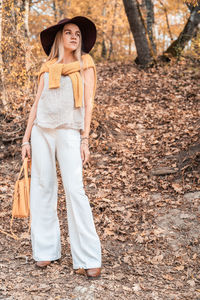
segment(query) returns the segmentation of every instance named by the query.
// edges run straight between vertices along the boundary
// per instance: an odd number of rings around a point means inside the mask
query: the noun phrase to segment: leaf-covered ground
[[[0,279],[0,299],[32,299],[37,300],[50,299],[110,299],[167,300],[200,299],[200,209],[199,205],[200,195],[199,177],[200,171],[199,120],[200,84],[199,61],[184,59],[175,64],[159,66],[146,70],[139,69],[131,63],[116,63],[98,64],[98,86],[91,133],[91,162],[83,169],[85,189],[90,201],[96,226],[102,245],[102,272],[101,279],[97,281],[88,281],[84,275],[74,274],[72,266],[65,205],[65,198],[58,165],[59,195],[58,211],[62,237],[62,260],[53,263],[44,270],[37,269],[32,258],[30,238],[27,232],[29,223],[25,220],[16,220],[14,224],[15,231],[23,238],[17,241],[1,233],[0,248]],[[9,225],[11,214],[13,186],[21,164],[19,140],[12,143],[13,156],[2,159],[1,177],[2,187],[0,207],[1,228],[9,232]],[[9,124],[4,120],[2,127],[15,127],[17,123],[13,121]],[[8,144],[3,143],[1,148],[5,154]],[[3,136],[6,141],[5,136],[10,134],[4,131]]]

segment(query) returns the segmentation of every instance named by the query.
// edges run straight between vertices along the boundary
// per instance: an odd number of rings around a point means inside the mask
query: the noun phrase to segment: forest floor
[[[200,165],[199,117],[200,88],[199,62],[187,58],[178,62],[143,70],[131,63],[99,63],[97,67],[98,81],[91,135],[91,160],[83,169],[85,190],[91,205],[96,226],[102,244],[102,272],[101,279],[89,282],[85,276],[73,272],[69,238],[68,234],[64,192],[58,166],[59,193],[58,211],[62,240],[62,259],[54,262],[44,270],[37,269],[32,258],[31,246],[27,220],[15,220],[14,231],[21,236],[22,240],[15,240],[1,233],[0,246],[0,299],[7,300],[16,299],[52,300],[85,299],[185,300],[200,300],[200,187],[199,183]],[[1,177],[0,228],[9,232],[11,213],[13,187],[21,165],[20,148],[21,139],[12,143],[12,156],[5,156],[1,164]],[[10,132],[18,123],[13,121],[6,125],[6,121],[2,121],[1,127],[5,135],[11,134],[3,126],[10,126]],[[9,148],[2,144],[1,148],[5,152]]]

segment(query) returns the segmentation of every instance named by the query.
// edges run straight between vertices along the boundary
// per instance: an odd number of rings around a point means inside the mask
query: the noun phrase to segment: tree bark
[[[128,32],[129,40],[129,50],[128,53],[130,57],[131,55],[131,48],[132,42],[131,35],[131,31],[130,28]]]
[[[137,53],[136,63],[143,65],[147,65],[152,62],[153,58],[151,52],[149,48],[148,41],[145,31],[145,28],[141,18],[137,2],[136,0],[123,0],[124,5],[126,14],[130,25],[131,31],[132,32],[136,47]]]
[[[145,2],[147,13],[146,24],[147,22],[147,30],[150,42],[151,42],[152,47],[154,51],[155,54],[156,52],[156,45],[154,41],[153,32],[153,26],[155,21],[154,18],[154,5],[152,1],[153,0],[145,0]]]
[[[104,58],[106,58],[107,52],[106,46],[104,38],[103,37],[102,44],[101,57]]]
[[[29,0],[23,1],[24,3],[24,30],[25,36],[28,40],[30,36],[29,27],[29,11],[30,5]]]
[[[102,36],[103,37],[101,45],[102,45],[101,52],[101,56],[102,58],[106,58],[107,54],[107,49],[105,40],[106,40],[105,32],[106,28],[106,20],[105,22],[106,18],[106,2],[104,1],[102,10],[103,22],[103,27],[102,25],[103,29]]]
[[[53,10],[54,14],[54,19],[56,23],[58,18],[57,15],[57,11],[56,0],[53,0],[52,5]]]
[[[111,32],[110,45],[108,58],[109,60],[113,51],[113,37],[115,32],[115,28],[116,14],[118,2],[119,1],[115,0],[114,9],[113,17],[112,28]]]
[[[190,12],[191,10],[190,16],[183,30],[180,34],[178,38],[174,41],[172,43],[168,48],[163,54],[161,57],[163,59],[170,60],[170,57],[179,57],[188,42],[189,41],[196,35],[198,30],[199,30],[200,18],[200,3],[198,3],[198,6],[192,6]]]
[[[163,9],[165,16],[167,27],[168,31],[171,41],[173,41],[173,39],[170,27],[169,22],[167,11],[166,7],[161,0],[159,0],[159,2],[163,8]]]
[[[1,72],[0,85],[0,97],[2,100],[1,104],[0,102],[1,110],[7,111],[8,109],[8,104],[6,92],[5,83],[5,78],[3,70],[3,66],[2,51],[2,20],[3,12],[2,14],[3,6],[3,0],[0,0],[0,68]]]
[[[61,0],[58,0],[57,3],[57,7],[59,18],[59,20],[65,18],[66,14],[67,16],[68,5],[70,5],[70,1],[68,4],[68,0],[63,0],[65,1]]]
[[[56,23],[57,22],[62,19],[66,17],[68,12],[68,8],[69,8],[71,4],[71,0],[63,0],[65,1],[57,0],[53,0],[52,3],[52,7],[54,15],[54,19]]]

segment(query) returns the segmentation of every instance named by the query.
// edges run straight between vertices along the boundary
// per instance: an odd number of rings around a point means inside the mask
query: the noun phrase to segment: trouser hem
[[[81,269],[87,269],[96,268],[100,268],[103,266],[99,265],[75,265],[74,264],[73,269],[76,270],[80,268]]]
[[[61,255],[57,256],[51,257],[42,257],[44,258],[33,256],[33,259],[36,261],[52,261],[57,260],[61,258]]]

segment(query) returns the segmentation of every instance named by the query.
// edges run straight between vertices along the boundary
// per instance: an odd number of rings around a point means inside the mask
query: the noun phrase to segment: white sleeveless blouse
[[[39,100],[38,103],[36,117],[34,121],[34,124],[47,128],[55,128],[61,125],[63,125],[68,128],[76,129],[80,129],[84,130],[84,115],[85,111],[84,102],[84,82],[83,85],[83,90],[82,107],[78,108],[75,108],[73,91],[72,82],[69,76],[65,76],[61,75],[60,87],[55,89],[49,89],[49,73],[45,71],[44,76],[44,87]]]

